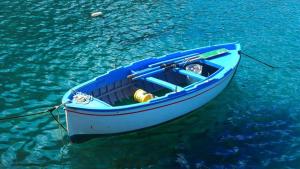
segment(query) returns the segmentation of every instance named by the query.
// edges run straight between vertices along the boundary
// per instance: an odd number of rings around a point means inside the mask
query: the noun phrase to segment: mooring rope
[[[9,120],[20,118],[22,118],[30,116],[35,116],[36,115],[48,113],[47,111],[43,111],[45,112],[41,112],[29,114],[16,116],[12,116],[8,117],[0,118],[0,121]]]
[[[66,131],[67,131],[67,130],[60,121],[56,119],[53,113],[53,111],[58,109],[60,107],[66,103],[62,103],[62,104],[55,106],[54,106],[51,108],[45,111],[34,113],[24,115],[12,116],[1,118],[0,117],[0,121],[9,120],[17,119],[26,117],[38,115],[43,114],[50,113],[54,120]]]
[[[280,67],[274,66],[272,65],[257,59],[254,57],[241,51],[238,52],[240,53],[238,54],[243,55],[251,59],[263,64],[271,68],[278,68]]]
[[[296,70],[300,70],[300,67],[292,66],[293,67],[281,66],[275,66],[268,63],[264,61],[262,61],[252,56],[241,51],[239,51],[239,54],[242,56],[246,56],[246,57],[251,59],[264,65],[273,69],[285,69]]]
[[[66,131],[67,131],[67,130],[59,120],[55,118],[54,114],[51,112],[53,111],[49,112],[53,118],[59,125],[60,126]],[[55,108],[55,110],[56,110],[56,109]]]

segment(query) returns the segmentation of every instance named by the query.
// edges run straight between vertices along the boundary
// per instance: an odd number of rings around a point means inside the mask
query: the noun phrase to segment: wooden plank
[[[207,77],[201,75],[193,72],[192,71],[188,71],[183,69],[176,68],[175,70],[174,68],[174,71],[180,73],[180,74],[188,76],[196,79],[202,81],[206,79]]]
[[[185,90],[181,87],[168,82],[152,77],[148,77],[144,79],[147,81],[155,84],[156,84],[169,89],[173,91],[177,91],[175,92],[183,90]]]
[[[202,54],[199,55],[199,58],[202,59],[208,59],[208,58],[216,56],[230,52],[226,49],[224,48],[220,48],[222,49],[217,49],[212,51],[206,52]]]

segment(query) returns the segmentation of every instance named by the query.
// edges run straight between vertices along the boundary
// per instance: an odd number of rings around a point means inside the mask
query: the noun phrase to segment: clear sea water
[[[71,87],[112,69],[144,58],[160,56],[175,51],[228,42],[240,42],[244,52],[273,65],[283,67],[278,69],[271,69],[247,58],[243,58],[235,77],[231,83],[218,97],[203,107],[182,118],[161,126],[129,134],[96,139],[80,144],[71,144],[66,134],[54,121],[48,114],[21,119],[0,122],[0,168],[70,168],[74,169],[93,168],[172,168],[189,169],[196,168],[207,169],[260,168],[281,169],[300,168],[300,56],[300,0],[287,0],[283,1],[269,0],[254,1],[248,0],[230,0],[220,1],[214,0],[154,1],[119,0],[89,1],[85,0],[73,1],[59,0],[61,1],[1,0],[0,8],[0,117],[38,112],[60,103],[62,95]],[[103,17],[91,18],[90,13],[97,11],[103,11]],[[60,109],[62,122],[64,117]]]

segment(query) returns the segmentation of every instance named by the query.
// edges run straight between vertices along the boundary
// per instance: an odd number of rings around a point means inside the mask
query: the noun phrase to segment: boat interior
[[[154,73],[145,73],[148,75],[141,74],[137,71],[131,71],[133,75],[136,74],[140,75],[133,78],[129,78],[128,75],[123,78],[119,80],[114,81],[110,83],[94,85],[93,90],[90,90],[90,92],[86,93],[92,96],[94,101],[100,102],[104,102],[108,106],[119,106],[133,104],[138,103],[134,97],[135,93],[138,89],[142,89],[144,91],[153,95],[154,97],[153,99],[164,96],[169,93],[182,91],[183,90],[194,83],[203,81],[216,72],[221,68],[199,62],[194,62],[193,65],[201,66],[201,73],[196,73],[185,68],[192,64],[190,64],[183,67],[179,67],[173,68],[163,69]]]
[[[129,105],[146,101],[139,101],[135,97],[137,90],[142,89],[143,94],[150,94],[153,96],[151,100],[157,99],[173,92],[179,92],[183,90],[187,90],[196,83],[202,82],[222,69],[222,66],[214,64],[208,61],[210,60],[196,59],[188,62],[180,58],[170,59],[166,61],[147,63],[141,66],[137,66],[137,64],[133,64],[126,67],[118,68],[85,84],[76,89],[76,92],[81,92],[93,97],[91,104],[106,106],[111,107]],[[69,99],[74,99],[75,92],[70,95]]]

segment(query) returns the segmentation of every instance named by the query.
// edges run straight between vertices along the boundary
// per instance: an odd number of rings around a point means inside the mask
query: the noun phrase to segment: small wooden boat
[[[69,90],[64,96],[62,100],[64,104],[68,134],[72,142],[77,142],[83,139],[101,135],[112,134],[127,132],[157,125],[171,120],[184,115],[200,107],[218,95],[228,84],[232,78],[237,68],[240,58],[240,45],[236,43],[231,43],[194,49],[170,54],[157,58],[149,58],[131,64],[127,66],[118,68],[75,87]]]

